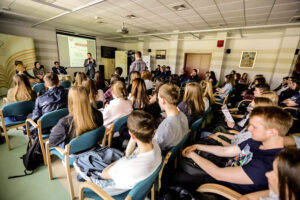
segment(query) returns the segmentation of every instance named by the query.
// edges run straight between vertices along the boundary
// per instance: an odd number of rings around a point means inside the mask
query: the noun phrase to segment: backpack
[[[36,136],[37,137],[33,138],[33,142],[31,146],[30,146],[28,141],[27,149],[26,153],[22,156],[19,158],[23,160],[23,163],[25,168],[24,173],[26,174],[22,175],[12,176],[8,177],[9,179],[14,178],[22,177],[24,176],[31,175],[37,167],[41,165],[43,162],[43,157],[39,140],[40,139]]]

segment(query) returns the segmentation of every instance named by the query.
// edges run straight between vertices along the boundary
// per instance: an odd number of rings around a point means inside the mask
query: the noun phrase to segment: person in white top
[[[113,100],[110,101],[108,105],[104,108],[103,113],[104,126],[109,129],[113,123],[118,119],[124,116],[129,115],[132,111],[133,110],[131,101],[127,99],[127,92],[125,83],[121,81],[116,81],[112,86],[112,92]]]
[[[153,82],[151,81],[152,77],[151,72],[147,70],[143,70],[145,71],[142,71],[141,78],[144,80],[146,87],[147,90],[152,90],[153,86]]]
[[[133,111],[130,115],[127,122],[131,139],[137,143],[137,148],[132,155],[124,157],[108,166],[103,170],[101,175],[102,179],[98,180],[92,178],[91,181],[98,185],[102,189],[111,196],[120,194],[132,189],[135,185],[144,180],[154,173],[160,165],[162,161],[161,151],[157,142],[153,139],[154,131],[154,120],[152,116],[148,113],[144,111]]]

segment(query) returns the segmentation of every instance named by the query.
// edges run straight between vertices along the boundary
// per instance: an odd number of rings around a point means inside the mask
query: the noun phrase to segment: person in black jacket
[[[87,92],[85,88],[81,86],[75,86],[70,89],[68,97],[68,103],[69,115],[59,120],[56,126],[54,126],[50,133],[49,142],[50,147],[54,147],[60,145],[63,149],[66,144],[68,144],[73,138],[77,137],[86,132],[97,128],[103,125],[103,117],[101,112],[92,107],[89,101],[89,97]]]
[[[191,83],[192,82],[198,82],[199,80],[198,73],[197,69],[193,69],[193,70],[189,79]]]
[[[55,66],[52,67],[52,72],[58,75],[61,74],[67,74],[66,68],[62,66],[59,65],[61,64],[57,61],[55,61],[54,64]]]
[[[67,99],[68,97],[68,91],[63,88],[62,86],[58,86],[59,84],[59,80],[57,75],[52,72],[51,73],[47,73],[44,78],[45,86],[48,90],[43,95],[39,96],[36,100],[34,109],[31,118],[36,122],[40,117],[46,113],[64,108],[66,108],[68,103]]]

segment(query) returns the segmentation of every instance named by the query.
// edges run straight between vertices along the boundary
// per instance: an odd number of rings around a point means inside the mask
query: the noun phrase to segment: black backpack
[[[26,154],[19,158],[23,160],[23,163],[25,167],[24,173],[26,174],[22,175],[12,176],[8,177],[9,179],[14,178],[21,177],[25,176],[30,175],[34,172],[35,169],[43,163],[43,157],[39,140],[40,139],[36,136],[33,140],[31,147],[28,142],[28,144]]]

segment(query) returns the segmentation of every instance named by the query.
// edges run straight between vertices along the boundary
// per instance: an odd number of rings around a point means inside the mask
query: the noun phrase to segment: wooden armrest
[[[36,124],[32,119],[28,119],[27,118],[26,123],[28,123],[35,127],[36,128],[38,128],[37,122]]]
[[[97,195],[103,199],[108,200],[114,200],[114,198],[113,198],[104,191],[99,187],[95,184],[90,182],[85,182],[79,186],[79,200],[83,200],[84,198],[84,189],[87,188],[91,190],[97,194]]]
[[[300,137],[300,133],[294,133],[290,136],[295,136]]]
[[[241,132],[234,130],[229,130],[228,129],[229,133],[235,134],[239,134]]]
[[[232,117],[235,118],[243,118],[244,116],[245,115],[233,114],[232,113]]]
[[[211,184],[204,184],[199,187],[198,186],[197,192],[210,193],[212,193],[220,195],[228,199],[233,200],[238,200],[242,195],[239,193],[233,190],[221,185],[217,184],[213,184],[209,183]]]
[[[66,151],[61,148],[62,147],[57,146],[55,147],[54,147],[61,155],[65,156],[66,155]]]
[[[294,107],[282,107],[283,110],[289,109],[298,111],[298,108]]]

